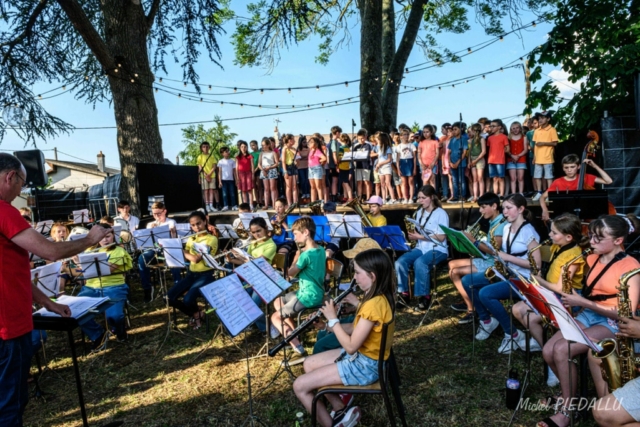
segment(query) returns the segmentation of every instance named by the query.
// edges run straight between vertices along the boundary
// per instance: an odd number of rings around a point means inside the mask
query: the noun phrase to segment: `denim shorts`
[[[527,167],[526,163],[518,163],[508,162],[505,169],[510,170],[514,169],[519,170],[525,170],[528,168]]]
[[[324,175],[324,167],[322,166],[316,166],[314,167],[309,167],[309,179],[315,179],[319,180],[323,179]]]
[[[629,414],[635,421],[640,421],[640,378],[637,378],[625,384],[624,386],[613,391],[613,395],[620,404]]]
[[[544,177],[546,179],[553,179],[553,164],[534,164],[534,178],[536,179],[540,179]]]
[[[600,325],[605,327],[615,334],[615,333],[619,332],[616,320],[614,320],[606,317],[589,309],[584,309],[576,316],[576,320],[583,324],[587,328]]]
[[[373,383],[378,380],[378,361],[370,358],[358,352],[351,355],[347,354],[343,348],[336,362],[340,378],[345,386],[365,386]]]
[[[270,169],[265,176],[264,170],[263,172],[262,170],[261,173],[260,178],[264,180],[265,179],[277,179],[278,177],[278,173],[277,169]]]
[[[492,178],[504,178],[505,174],[505,165],[503,164],[489,164],[489,177]]]
[[[480,258],[473,258],[472,261],[473,265],[479,273],[480,272],[486,272],[487,269],[494,266],[495,263],[493,258],[486,259]]]
[[[400,159],[400,168],[401,176],[406,177],[408,177],[413,176],[414,162],[413,158],[411,159]]]

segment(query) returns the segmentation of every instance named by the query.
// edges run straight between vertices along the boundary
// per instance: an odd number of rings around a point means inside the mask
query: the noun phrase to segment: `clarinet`
[[[268,356],[273,357],[287,344],[296,337],[298,336],[319,318],[323,313],[319,310],[310,316],[307,320],[302,323],[285,338],[279,343],[268,351]],[[334,304],[337,304],[349,294],[353,292],[357,289],[357,285],[354,278],[352,280],[349,288],[344,291],[340,294],[333,300]]]

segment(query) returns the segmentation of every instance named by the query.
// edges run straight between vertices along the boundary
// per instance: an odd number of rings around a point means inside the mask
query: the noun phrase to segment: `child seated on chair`
[[[314,390],[324,386],[365,386],[378,381],[378,368],[382,339],[383,325],[392,321],[394,316],[393,308],[395,304],[394,297],[396,287],[394,278],[393,265],[385,252],[378,249],[371,249],[358,254],[354,260],[354,278],[359,288],[365,293],[361,303],[354,294],[349,294],[343,301],[358,308],[353,324],[343,324],[339,323],[333,301],[327,301],[321,310],[328,322],[328,327],[334,333],[343,348],[326,351],[309,357],[304,362],[305,374],[297,378],[293,385],[294,393],[311,414]],[[360,418],[360,411],[357,406],[351,407],[345,406],[338,394],[326,394],[327,400],[332,404],[333,414],[329,413],[321,399],[317,403],[317,419],[323,427],[339,426],[354,426]],[[394,323],[388,327],[384,360],[388,359],[393,338]]]
[[[119,341],[127,341],[127,335],[124,323],[124,308],[129,292],[129,288],[125,281],[125,273],[132,268],[132,259],[125,249],[120,246],[115,245],[115,233],[109,233],[99,242],[100,248],[97,253],[107,252],[108,256],[107,260],[111,273],[105,276],[88,279],[78,295],[80,297],[108,297],[114,304],[105,311],[108,326],[111,332],[115,334]],[[97,349],[102,344],[105,334],[105,329],[93,319],[81,326],[83,332],[93,343],[93,349]],[[105,228],[112,228],[107,224],[97,224]]]
[[[299,249],[288,272],[289,277],[299,276],[299,288],[297,292],[291,292],[275,300],[274,305],[275,311],[271,317],[271,334],[274,339],[281,333],[286,337],[295,327],[291,317],[305,309],[318,306],[322,303],[324,296],[324,280],[326,269],[326,261],[325,250],[313,241],[316,231],[316,225],[310,217],[304,216],[294,222],[292,226],[295,242]],[[305,355],[306,351],[297,337],[289,342],[298,355]]]

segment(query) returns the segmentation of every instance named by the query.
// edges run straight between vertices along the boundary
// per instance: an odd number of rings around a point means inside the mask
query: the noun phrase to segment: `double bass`
[[[589,185],[585,186],[585,174],[586,166],[583,162],[588,158],[595,158],[599,142],[599,136],[594,130],[589,130],[587,134],[588,142],[585,147],[582,154],[578,182],[578,190],[594,190],[595,188]],[[610,199],[608,202],[608,212],[611,216],[616,214],[616,210]],[[586,219],[587,223],[593,219]]]

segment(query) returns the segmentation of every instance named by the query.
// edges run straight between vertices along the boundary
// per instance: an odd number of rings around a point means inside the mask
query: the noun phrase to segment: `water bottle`
[[[295,427],[302,427],[303,425],[304,414],[303,412],[300,412],[296,413],[296,420]]]
[[[511,410],[515,410],[518,405],[521,393],[521,387],[517,372],[516,370],[510,370],[508,378],[506,382],[506,407]]]

